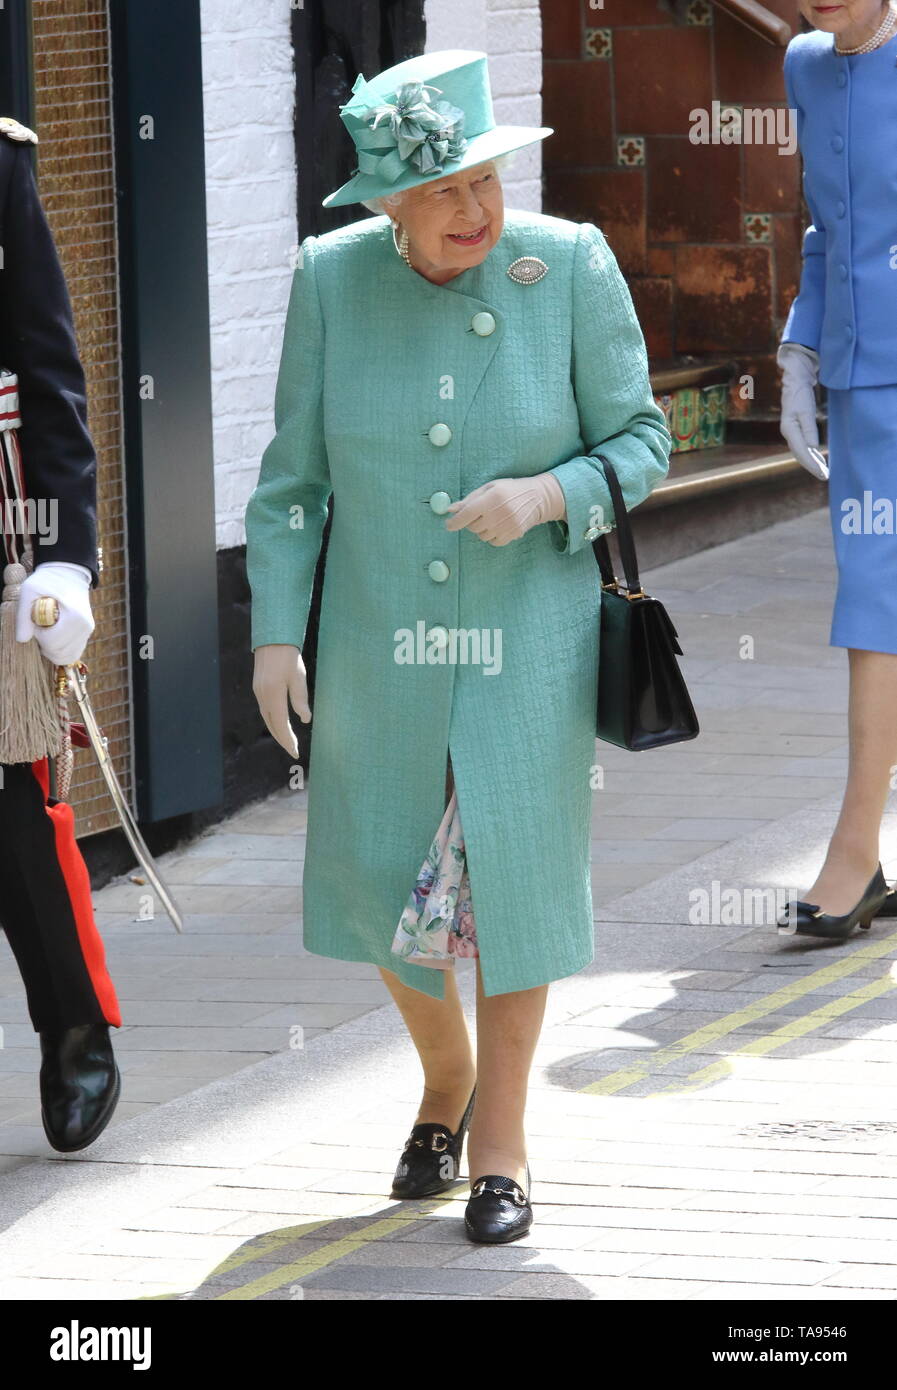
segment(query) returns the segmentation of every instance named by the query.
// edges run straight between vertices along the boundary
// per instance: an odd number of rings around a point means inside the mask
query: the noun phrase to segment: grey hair
[[[368,200],[361,200],[363,206],[376,215],[384,214],[391,217],[397,215],[398,208],[404,195],[404,191],[393,194],[382,196]],[[515,162],[518,151],[511,151],[496,156],[490,160],[484,160],[483,163],[492,163],[498,172],[502,172]]]

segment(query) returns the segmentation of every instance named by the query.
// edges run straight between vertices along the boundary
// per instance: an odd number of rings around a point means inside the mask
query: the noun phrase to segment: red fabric
[[[77,844],[74,831],[74,813],[69,803],[59,802],[51,806],[46,804],[49,794],[49,778],[48,761],[46,757],[30,765],[42,789],[46,810],[54,829],[57,857],[68,891],[85,965],[106,1022],[113,1026],[121,1026],[121,1017],[115,989],[106,967],[104,946],[95,922],[88,871]]]

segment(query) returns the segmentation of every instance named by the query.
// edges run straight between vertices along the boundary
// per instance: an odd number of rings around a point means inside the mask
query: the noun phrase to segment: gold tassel
[[[43,656],[37,642],[33,637],[23,644],[16,640],[16,619],[21,586],[29,573],[30,565],[11,563],[4,568],[2,600],[0,604],[0,764],[27,763],[60,753],[62,741],[54,668]]]
[[[0,765],[38,761],[46,756],[57,757],[63,746],[64,738],[55,667],[44,658],[34,637],[25,643],[16,641],[16,623],[21,586],[34,567],[33,550],[27,524],[24,478],[17,434],[20,424],[17,375],[0,369],[0,497],[4,510],[1,529],[8,562],[3,570],[3,589],[0,601]],[[17,562],[16,529],[15,519],[7,524],[7,507],[15,507],[26,519],[22,529],[21,560]]]

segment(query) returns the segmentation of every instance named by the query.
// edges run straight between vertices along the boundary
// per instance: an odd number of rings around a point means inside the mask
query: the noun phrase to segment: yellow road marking
[[[724,1078],[732,1074],[731,1061],[739,1057],[766,1055],[789,1041],[805,1036],[835,1019],[897,987],[897,981],[888,975],[871,982],[847,995],[832,999],[816,1010],[782,1026],[766,1036],[754,1039],[725,1058],[711,1064],[679,1082],[671,1083],[648,1098],[654,1098],[675,1092],[686,1092]]]
[[[881,940],[862,946],[851,954],[798,980],[738,1010],[710,1023],[667,1046],[648,1054],[644,1063],[637,1063],[610,1074],[582,1088],[582,1094],[612,1095],[639,1081],[649,1078],[654,1072],[709,1042],[717,1040],[745,1024],[761,1019],[785,1004],[812,992],[825,984],[856,972],[869,962],[885,956],[897,946],[897,931]]]
[[[238,1251],[216,1267],[214,1271],[215,1275],[227,1272],[273,1253],[297,1239],[333,1223],[334,1217],[328,1217],[317,1221],[275,1231],[262,1233],[251,1247]]]
[[[255,1238],[257,1243],[236,1252],[216,1267],[210,1277],[226,1272],[257,1260],[314,1231],[330,1225],[338,1218],[327,1217],[320,1220],[288,1228],[283,1228],[273,1232],[265,1232]],[[178,1299],[179,1294],[166,1293],[161,1295],[147,1296],[139,1301],[161,1301]]]
[[[284,1267],[261,1276],[247,1284],[217,1295],[216,1301],[250,1301],[289,1283],[298,1283],[303,1279],[349,1254],[367,1243],[389,1236],[431,1214],[451,1198],[442,1198],[429,1204],[425,1209],[404,1217],[386,1217],[370,1226],[324,1245],[317,1250]],[[215,1278],[216,1270],[209,1278]]]

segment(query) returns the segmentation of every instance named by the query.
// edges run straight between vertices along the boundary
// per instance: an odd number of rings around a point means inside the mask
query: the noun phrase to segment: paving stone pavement
[[[460,1222],[467,1186],[431,1202],[391,1203],[388,1184],[421,1084],[412,1050],[375,969],[306,955],[299,934],[306,792],[283,792],[243,811],[162,861],[187,917],[181,938],[163,918],[145,921],[145,886],[126,877],[94,894],[126,1022],[116,1036],[124,1096],[112,1126],[87,1153],[63,1159],[46,1146],[35,1096],[36,1046],[8,948],[0,959],[0,1217],[0,1297],[259,1299],[794,1299],[893,1299],[897,1290],[897,1071],[897,923],[884,919],[849,944],[799,943],[774,932],[775,897],[809,884],[833,824],[845,770],[846,654],[826,646],[834,577],[824,510],[658,569],[645,578],[675,618],[703,730],[698,741],[639,757],[597,744],[592,850],[597,952],[591,969],[553,986],[533,1077],[528,1123],[537,1225],[528,1240],[497,1249],[469,1245]],[[888,877],[897,875],[897,804],[887,812],[881,854]],[[465,969],[461,989],[471,1007],[473,972]]]

